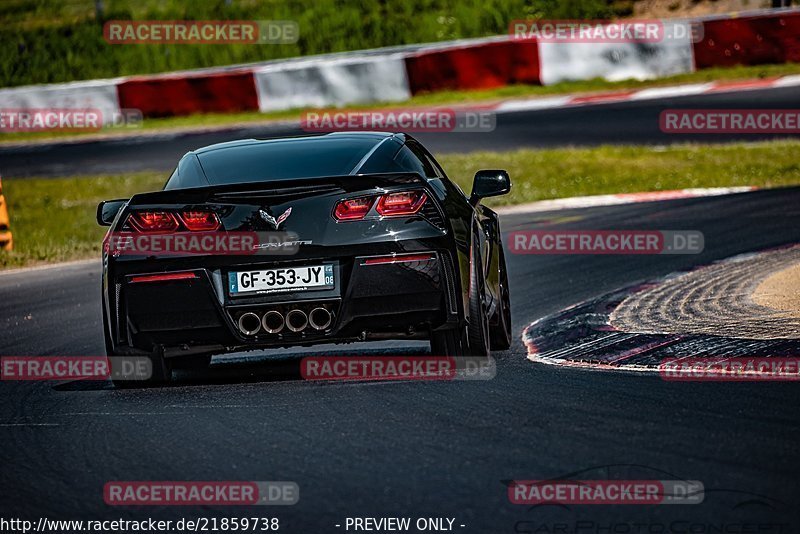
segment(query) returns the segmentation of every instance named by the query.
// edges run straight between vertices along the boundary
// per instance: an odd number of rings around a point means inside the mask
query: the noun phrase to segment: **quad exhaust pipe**
[[[329,327],[333,319],[330,313],[326,308],[318,307],[312,310],[309,314],[309,322],[312,328],[316,330],[323,330]]]
[[[266,311],[261,318],[256,312],[245,312],[238,318],[238,329],[243,335],[252,336],[256,334],[261,330],[270,334],[276,334],[282,332],[285,328],[295,333],[303,332],[309,325],[315,330],[320,331],[327,329],[331,325],[333,318],[331,312],[323,307],[315,307],[307,314],[299,309],[293,309],[285,315],[275,310]]]
[[[298,309],[294,309],[287,313],[286,318],[286,325],[289,330],[293,332],[299,332],[303,330],[307,327],[308,323],[308,317],[305,312]]]
[[[283,315],[277,311],[273,310],[265,313],[261,321],[264,330],[269,333],[273,334],[281,332],[286,324]]]
[[[238,326],[241,333],[249,336],[257,333],[261,326],[261,320],[257,314],[252,312],[246,312],[239,317]]]

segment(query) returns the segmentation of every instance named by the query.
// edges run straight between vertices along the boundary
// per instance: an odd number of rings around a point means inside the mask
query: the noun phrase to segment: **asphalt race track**
[[[116,390],[106,383],[4,382],[0,417],[0,495],[8,516],[58,519],[222,517],[272,516],[280,518],[282,532],[344,532],[345,517],[451,517],[458,532],[559,532],[556,526],[583,521],[581,532],[669,532],[621,528],[638,523],[705,527],[675,532],[746,532],[742,530],[709,530],[715,525],[761,524],[760,532],[799,532],[800,465],[797,461],[800,393],[796,383],[669,383],[654,375],[574,369],[531,363],[518,338],[512,350],[496,354],[497,374],[493,381],[305,382],[261,355],[248,362],[215,362],[211,372],[181,375],[177,384],[167,388]],[[706,249],[698,255],[610,256],[508,256],[515,333],[519,334],[530,321],[624,286],[742,253],[797,242],[800,225],[800,187],[732,195],[502,217],[503,232],[538,228],[702,230]],[[0,275],[0,355],[102,355],[99,265],[82,263]],[[702,481],[706,491],[704,503],[694,505],[533,507],[510,504],[503,481],[544,479],[579,472],[602,476],[624,470],[648,479],[677,478]],[[108,507],[103,501],[103,484],[115,480],[279,480],[299,483],[300,503],[290,507],[236,508],[178,508]]]
[[[778,134],[707,134],[679,135],[663,133],[659,128],[659,114],[665,109],[797,109],[800,105],[800,92],[797,87],[786,87],[648,100],[608,103],[537,111],[531,110],[502,113],[497,115],[496,129],[490,133],[424,133],[414,134],[435,153],[506,150],[530,147],[546,147],[612,144],[665,144],[681,142],[724,142],[778,138]],[[4,177],[53,176],[102,173],[109,174],[147,170],[171,171],[180,157],[188,151],[211,144],[243,138],[266,138],[304,133],[296,123],[285,122],[200,133],[164,134],[105,141],[84,141],[24,146],[0,146],[0,172]]]

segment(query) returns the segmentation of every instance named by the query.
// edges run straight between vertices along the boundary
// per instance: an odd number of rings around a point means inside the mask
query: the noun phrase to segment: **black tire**
[[[128,388],[144,386],[156,386],[165,384],[171,381],[172,375],[172,370],[171,366],[164,356],[161,347],[157,347],[147,356],[150,360],[152,372],[149,377],[145,378],[135,377],[126,378],[115,374],[116,378],[112,378],[112,382],[116,388]],[[115,354],[106,352],[108,356],[120,356]],[[112,372],[114,372],[114,365],[112,365]]]
[[[431,332],[430,340],[431,346],[431,355],[438,356],[459,357],[465,355],[465,349],[464,336],[459,328],[435,331]]]
[[[489,318],[487,314],[485,299],[485,277],[483,272],[479,249],[475,248],[478,242],[476,237],[474,237],[471,257],[469,297],[469,319],[467,331],[467,354],[471,356],[489,357],[490,347]]]
[[[500,270],[499,274],[500,284],[499,292],[500,298],[499,304],[497,310],[497,324],[491,326],[490,331],[490,342],[492,350],[507,350],[511,347],[512,339],[512,329],[511,316],[510,295],[507,272],[503,248],[500,244]]]
[[[109,334],[109,326],[107,323],[107,316],[105,300],[101,294],[102,323],[104,338],[105,352],[107,356],[113,356],[113,349],[111,340]]]
[[[163,355],[163,351],[160,347],[156,347],[148,356],[151,363],[152,372],[149,378],[143,379],[127,379],[121,376],[114,378],[116,369],[113,363],[111,364],[112,378],[111,380],[115,388],[128,388],[140,386],[150,386],[168,383],[171,379],[172,373],[171,367]],[[105,300],[102,298],[103,327],[105,350],[107,358],[129,356],[131,355],[117,353],[113,350],[113,346],[109,334],[109,326],[107,323],[107,318]]]

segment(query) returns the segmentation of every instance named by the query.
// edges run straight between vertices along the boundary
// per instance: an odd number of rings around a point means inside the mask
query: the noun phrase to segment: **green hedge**
[[[96,0],[4,0],[0,5],[0,87],[159,72],[252,62],[297,56],[500,34],[507,32],[510,20],[526,18],[600,18],[631,14],[631,0],[297,0],[284,2],[247,0],[98,0],[102,10],[96,11]],[[300,39],[295,45],[109,45],[103,40],[102,31],[105,20],[193,20],[295,20],[300,26]]]

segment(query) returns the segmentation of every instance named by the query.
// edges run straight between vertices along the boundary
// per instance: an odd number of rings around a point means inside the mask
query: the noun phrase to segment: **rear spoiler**
[[[345,193],[395,186],[424,184],[428,181],[418,173],[409,172],[405,173],[385,173],[275,180],[175,189],[137,194],[130,199],[129,205],[172,204],[176,203],[195,204],[210,202],[262,197],[271,199],[322,194],[338,191]]]

